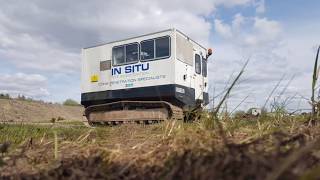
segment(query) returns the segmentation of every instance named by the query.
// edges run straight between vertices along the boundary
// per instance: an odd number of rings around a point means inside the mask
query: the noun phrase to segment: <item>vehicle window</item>
[[[152,39],[153,40],[149,40],[141,42],[141,60],[145,60],[154,59],[154,40]]]
[[[207,60],[204,58],[202,58],[202,75],[205,77],[207,77]]]
[[[201,59],[199,54],[196,54],[195,57],[195,71],[197,74],[201,74]]]
[[[128,63],[138,61],[138,51],[139,53],[138,44],[136,43],[134,44],[130,44],[125,46],[126,48],[126,63]]]
[[[166,57],[170,56],[170,38],[168,37],[162,37],[164,38],[159,38],[155,40],[156,48],[156,58],[159,58]]]
[[[124,53],[125,49],[124,46],[117,46],[119,47],[114,47],[112,51],[113,57],[112,56],[113,64],[116,65],[121,64],[125,62],[125,51]]]

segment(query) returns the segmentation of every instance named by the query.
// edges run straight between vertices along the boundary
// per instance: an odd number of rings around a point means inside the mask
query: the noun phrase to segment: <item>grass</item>
[[[214,124],[212,128],[207,128],[206,121],[212,121],[211,119],[203,118],[202,120],[194,123],[189,123],[177,122],[173,125],[172,123],[165,123],[146,126],[144,125],[135,125],[133,129],[127,125],[111,127],[97,127],[93,129],[88,128],[83,125],[82,122],[60,122],[53,125],[22,124],[0,124],[0,142],[10,142],[13,144],[19,144],[29,139],[38,140],[43,138],[52,139],[54,136],[54,132],[56,132],[61,140],[66,141],[74,141],[82,135],[90,131],[92,137],[94,137],[96,141],[103,141],[109,138],[115,138],[133,133],[140,136],[148,136],[149,133],[161,136],[168,135],[171,129],[171,134],[177,131],[190,130],[196,130],[216,132],[217,128]],[[288,116],[279,121],[272,117],[268,117],[257,120],[256,118],[250,119],[237,119],[233,118],[229,120],[221,121],[223,128],[228,134],[240,133],[247,132],[249,136],[259,134],[261,130],[264,134],[273,132],[279,130],[290,130],[294,124],[300,124],[305,121],[305,117],[301,116]],[[138,130],[148,131],[139,133]]]
[[[58,132],[59,136],[66,140],[71,140],[71,141],[78,137],[80,135],[87,131],[85,127],[75,127],[71,128],[67,127],[65,128],[61,127],[47,126],[39,125],[41,126],[35,125],[6,125],[2,124],[1,126],[0,124],[0,142],[4,142],[6,141],[10,142],[14,144],[19,144],[27,140],[33,138],[31,139],[37,140],[44,137],[43,136],[47,138],[53,138],[53,132]]]
[[[249,177],[260,177],[257,173],[245,170],[252,169],[261,172],[260,176],[266,178],[268,174],[275,171],[274,164],[283,162],[282,170],[274,173],[272,177],[294,177],[319,175],[313,169],[320,165],[320,158],[315,161],[308,148],[301,151],[305,158],[305,162],[300,162],[301,158],[294,159],[286,162],[286,158],[306,145],[319,135],[319,127],[303,128],[307,117],[299,116],[282,116],[279,120],[269,116],[261,118],[243,119],[228,118],[220,120],[227,142],[222,141],[219,127],[215,123],[211,129],[206,127],[206,117],[194,123],[168,122],[152,125],[140,125],[132,124],[113,127],[106,127],[88,128],[84,126],[69,124],[64,126],[46,125],[0,125],[0,144],[4,142],[10,142],[12,146],[3,157],[4,164],[0,169],[0,176],[8,177],[17,172],[24,177],[31,174],[40,178],[47,178],[52,175],[59,179],[68,177],[58,172],[70,171],[75,174],[80,173],[71,169],[85,168],[79,176],[86,178],[103,177],[109,179],[130,178],[137,177],[151,179],[168,179],[183,178],[182,173],[193,179],[207,179],[209,175],[215,178],[234,178],[245,179]],[[302,168],[297,175],[292,175],[292,160],[299,162],[296,168]],[[211,169],[215,169],[216,174],[211,174]],[[312,153],[318,152],[316,147]],[[237,165],[242,162],[241,166]]]

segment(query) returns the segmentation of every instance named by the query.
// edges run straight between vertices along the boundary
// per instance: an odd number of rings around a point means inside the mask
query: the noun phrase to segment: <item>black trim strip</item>
[[[151,86],[147,87],[135,88],[116,90],[102,91],[98,92],[82,93],[81,96],[81,104],[86,107],[99,104],[106,103],[114,102],[123,100],[156,101],[167,101],[174,104],[182,107],[187,106],[195,106],[195,89],[175,84],[168,84],[170,85]]]
[[[208,105],[209,103],[209,93],[205,92],[203,92],[203,101],[204,105]]]

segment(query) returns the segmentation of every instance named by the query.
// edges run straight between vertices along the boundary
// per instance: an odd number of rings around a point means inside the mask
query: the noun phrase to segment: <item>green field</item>
[[[9,144],[9,149],[2,154],[0,171],[1,177],[66,178],[139,179],[174,179],[178,178],[189,179],[289,179],[303,178],[307,179],[320,177],[320,158],[319,125],[308,126],[307,117],[299,116],[285,116],[278,118],[266,116],[262,118],[244,119],[238,119],[232,118],[215,121],[209,118],[192,123],[174,122],[168,122],[151,125],[144,125],[130,124],[111,127],[104,127],[88,128],[77,123],[57,123],[53,125],[0,125],[0,144]]]

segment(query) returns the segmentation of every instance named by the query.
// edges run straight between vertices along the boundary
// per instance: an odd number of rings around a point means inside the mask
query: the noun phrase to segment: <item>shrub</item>
[[[76,101],[72,99],[68,99],[64,101],[63,104],[63,105],[68,106],[79,106],[80,104]]]
[[[51,118],[50,122],[53,123],[57,122],[56,121],[56,118]]]
[[[246,116],[246,112],[244,111],[238,110],[240,111],[236,111],[234,114],[234,118],[239,119],[244,118]]]
[[[64,118],[59,116],[57,119],[57,121],[62,121],[66,119]]]
[[[17,99],[20,100],[24,101],[25,99],[26,101],[26,97],[23,95],[18,95]]]
[[[0,99],[11,99],[11,98],[9,94],[0,94]]]

